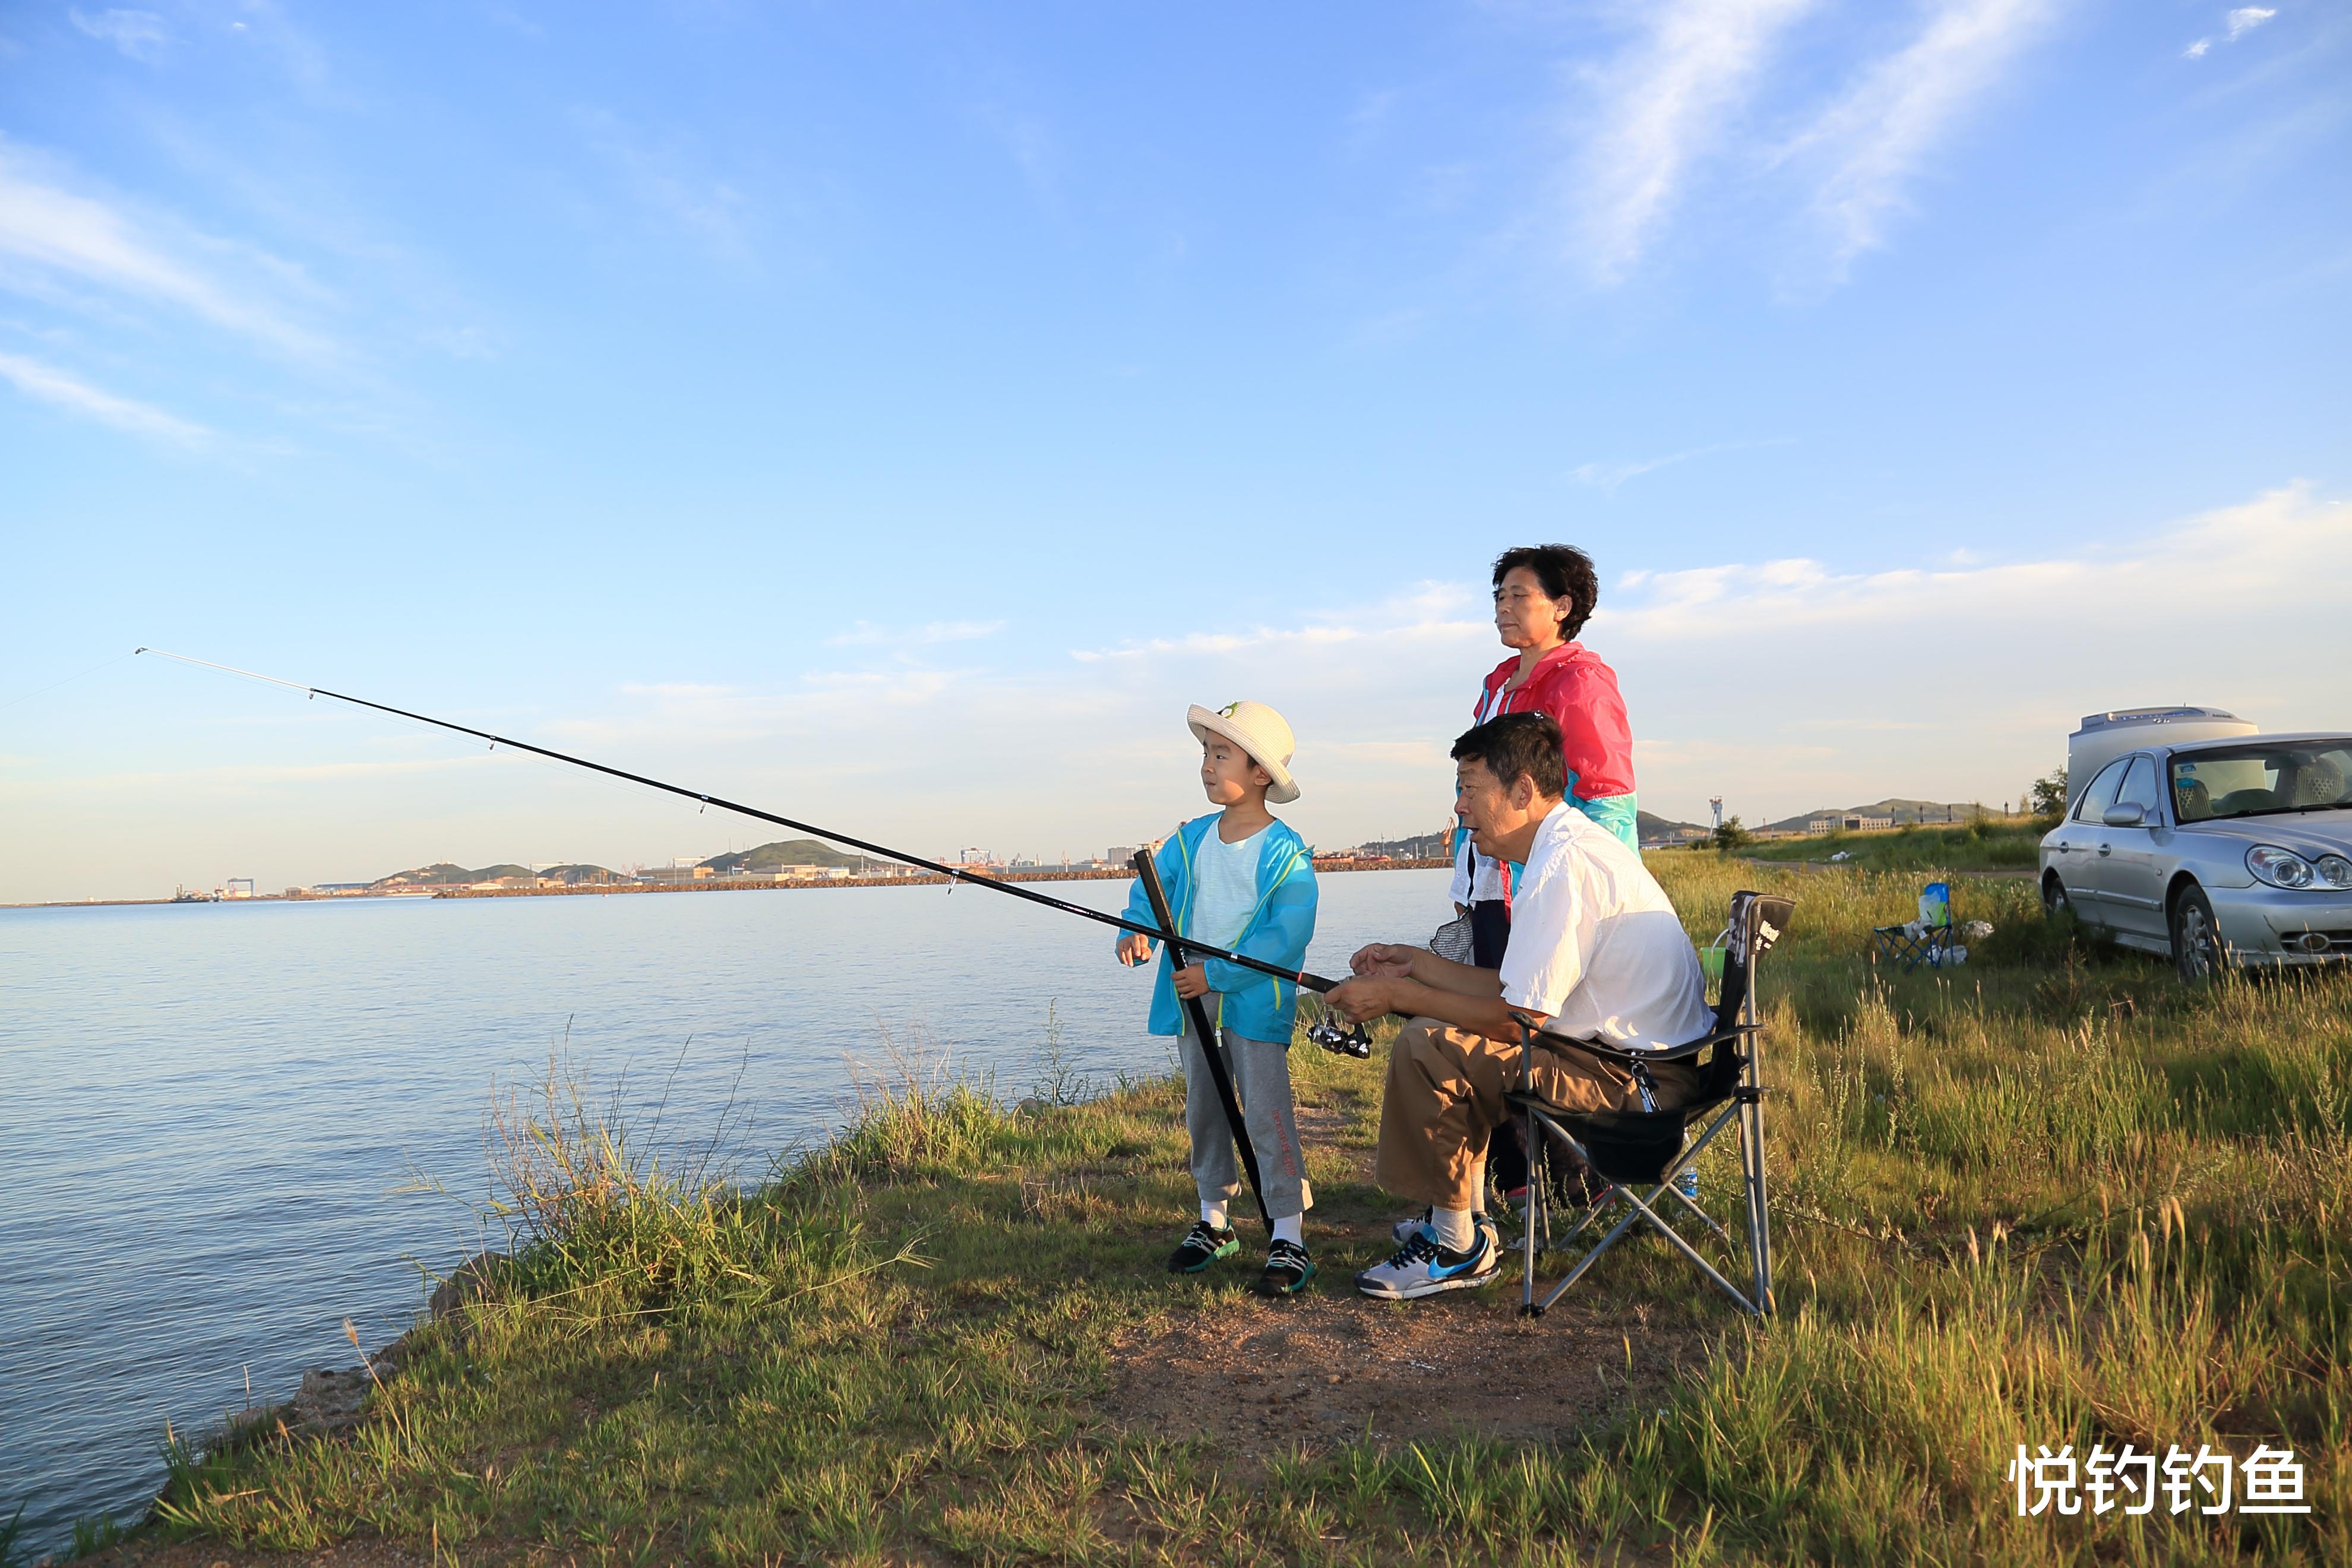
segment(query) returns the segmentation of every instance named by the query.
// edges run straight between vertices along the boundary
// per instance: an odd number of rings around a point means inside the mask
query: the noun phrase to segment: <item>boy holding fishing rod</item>
[[[1297,984],[1213,958],[1160,964],[1149,1020],[1151,1034],[1179,1036],[1186,1082],[1186,1121],[1201,1215],[1167,1261],[1171,1272],[1195,1274],[1240,1250],[1229,1210],[1240,1188],[1227,1093],[1237,1097],[1272,1237],[1256,1291],[1276,1297],[1297,1293],[1315,1275],[1301,1228],[1312,1200],[1298,1140],[1286,1057],[1297,1006]],[[1309,850],[1296,833],[1273,816],[1267,805],[1295,802],[1300,792],[1288,771],[1295,738],[1280,714],[1264,704],[1243,700],[1216,710],[1192,706],[1187,722],[1202,747],[1200,778],[1209,802],[1222,809],[1182,825],[1151,857],[1175,934],[1293,971],[1303,967],[1314,930],[1318,896]],[[1131,967],[1148,961],[1159,943],[1130,932],[1118,942],[1118,957]],[[1145,879],[1139,876],[1125,914],[1136,923],[1159,924]],[[1219,1074],[1206,1053],[1218,1051]]]

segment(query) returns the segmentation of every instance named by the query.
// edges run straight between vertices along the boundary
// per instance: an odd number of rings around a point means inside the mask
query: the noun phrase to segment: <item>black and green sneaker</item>
[[[1302,1245],[1276,1237],[1271,1244],[1265,1267],[1254,1287],[1255,1292],[1262,1297],[1279,1298],[1299,1293],[1315,1276],[1315,1265]]]
[[[1238,1250],[1238,1234],[1231,1227],[1213,1227],[1203,1220],[1195,1223],[1174,1252],[1170,1256],[1167,1266],[1170,1272],[1190,1274],[1202,1271],[1213,1262],[1234,1255]]]

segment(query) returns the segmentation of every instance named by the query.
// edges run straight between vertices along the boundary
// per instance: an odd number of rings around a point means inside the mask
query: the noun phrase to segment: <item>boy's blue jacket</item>
[[[1258,905],[1231,951],[1293,971],[1303,968],[1315,924],[1318,893],[1309,850],[1297,833],[1277,819],[1264,830],[1257,874]],[[1212,996],[1203,1001],[1222,1004],[1212,1026],[1251,1038],[1288,1044],[1292,1037],[1297,1001],[1297,984],[1218,959],[1203,960]],[[1159,849],[1154,860],[1180,936],[1190,934],[1195,854],[1205,834],[1215,831],[1220,816],[1213,814],[1183,825]],[[1166,944],[1161,942],[1148,1027],[1151,1034],[1171,1036],[1181,1033],[1182,1006],[1174,991]],[[1136,879],[1124,917],[1147,927],[1156,923],[1141,879]]]

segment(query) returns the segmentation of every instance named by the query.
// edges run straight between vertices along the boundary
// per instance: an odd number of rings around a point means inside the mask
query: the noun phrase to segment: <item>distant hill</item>
[[[1443,858],[1448,854],[1449,834],[1434,833],[1390,841],[1367,840],[1358,847],[1368,856],[1386,856],[1398,859],[1415,859]]]
[[[542,868],[535,874],[541,879],[559,881],[567,886],[589,885],[621,881],[628,879],[609,868],[589,864],[567,864]]]
[[[459,886],[512,877],[528,878],[533,875],[528,867],[512,864],[499,864],[471,870],[450,863],[443,862],[392,874],[370,885],[378,888],[428,886]]]
[[[1771,829],[1802,831],[1813,820],[1823,817],[1842,818],[1846,816],[1890,816],[1897,826],[1916,824],[1968,823],[1982,808],[1975,803],[1940,803],[1892,796],[1872,804],[1837,808],[1822,808],[1764,825]]]
[[[1367,841],[1359,847],[1367,854],[1384,854],[1399,858],[1443,858],[1450,853],[1450,835],[1438,833],[1391,841]],[[1698,825],[1676,822],[1644,811],[1637,812],[1637,835],[1643,842],[1673,838],[1679,830],[1706,831]]]
[[[771,871],[786,865],[855,868],[863,858],[855,853],[840,851],[812,838],[768,843],[745,851],[714,857],[700,863],[722,878],[747,872]]]

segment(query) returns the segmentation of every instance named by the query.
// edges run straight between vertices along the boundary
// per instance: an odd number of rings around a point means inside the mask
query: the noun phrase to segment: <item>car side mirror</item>
[[[2136,803],[2119,803],[2106,807],[2102,820],[2107,826],[2121,827],[2143,826],[2146,815],[2143,806]]]

